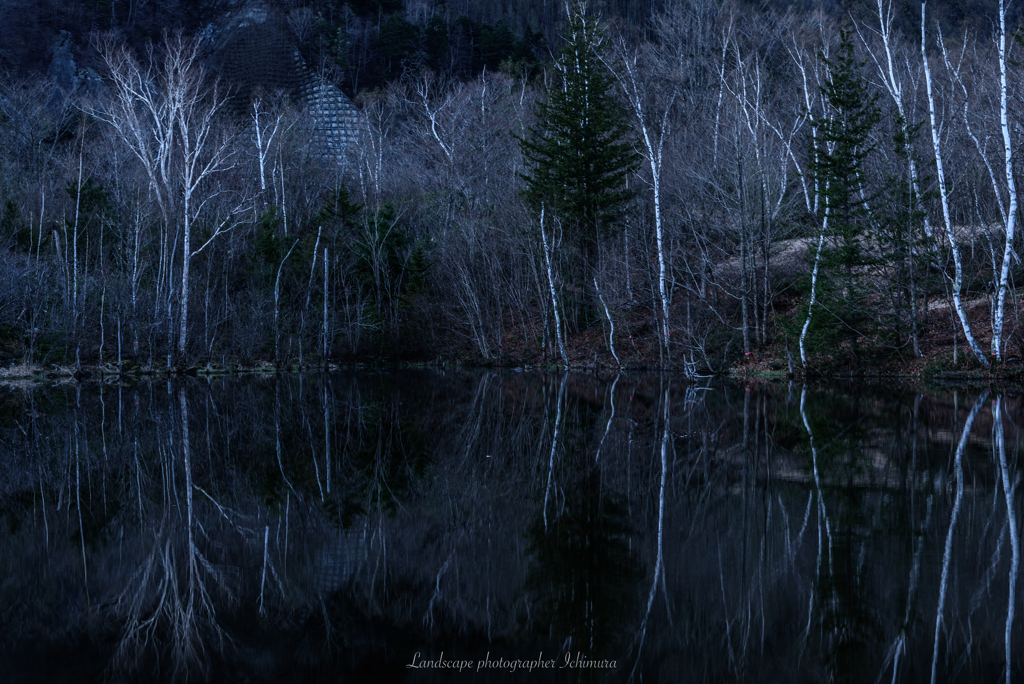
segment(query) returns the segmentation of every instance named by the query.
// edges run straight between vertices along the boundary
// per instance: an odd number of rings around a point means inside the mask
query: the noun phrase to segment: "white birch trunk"
[[[658,281],[661,315],[661,336],[662,350],[668,358],[670,336],[668,292],[666,285],[666,264],[663,226],[660,195],[660,175],[662,166],[664,141],[669,131],[669,115],[676,99],[677,91],[673,90],[666,100],[659,128],[655,137],[646,121],[644,96],[638,72],[638,53],[634,52],[631,56],[623,59],[623,75],[616,75],[633,111],[643,142],[642,154],[650,166],[654,206],[655,231],[659,273]]]
[[[594,283],[596,292],[603,307],[610,327],[609,332],[609,345],[610,351],[617,364],[621,367],[621,363],[614,349],[614,324],[607,305],[599,289],[596,277],[595,276]]]
[[[328,363],[328,352],[329,348],[328,335],[328,304],[329,282],[328,277],[329,273],[328,258],[328,248],[324,247],[324,291],[323,310],[322,331],[323,341],[322,356],[325,369]]]
[[[189,279],[191,256],[191,223],[189,219],[190,203],[190,192],[186,190],[184,201],[184,228],[181,285],[181,295],[179,325],[178,354],[180,358],[184,355],[186,348],[189,293]]]
[[[275,282],[274,293],[274,315],[275,337],[275,364],[280,363],[280,356],[279,352],[280,340],[279,311],[279,288],[281,276],[285,263],[299,242],[297,238],[287,253],[280,263]]]
[[[305,303],[303,309],[303,323],[305,320],[306,311],[308,311],[311,299],[311,295],[312,283],[315,276],[316,267],[316,263],[318,256],[319,244],[322,231],[322,225],[318,229],[317,237],[314,245],[313,254],[313,260],[311,266],[310,276],[307,285],[307,289]]]
[[[260,122],[262,100],[257,98],[253,103],[253,112],[252,117],[254,122],[261,193],[264,209],[267,205],[266,196],[267,188],[265,174],[266,160],[269,155],[272,142],[278,131],[283,114],[278,114],[272,126],[267,126],[266,132]]]
[[[816,283],[819,270],[820,258],[822,248],[828,223],[828,210],[826,206],[826,211],[821,233],[819,237],[816,254],[811,276],[811,291],[808,312],[801,333],[799,340],[799,348],[802,366],[806,370],[807,364],[807,360],[805,348],[805,340],[812,319],[813,309],[816,302]]]
[[[548,242],[544,228],[544,218],[545,212],[544,207],[542,204],[540,220],[540,225],[546,268],[550,296],[553,308],[555,324],[555,332],[557,339],[560,353],[565,369],[568,370],[569,364],[562,336],[557,297],[555,288]]]
[[[996,308],[993,324],[991,351],[998,361],[1002,361],[1002,333],[1010,262],[1013,257],[1013,243],[1017,210],[1017,197],[1013,167],[1013,152],[1008,121],[1007,104],[1007,56],[1005,14],[1005,0],[1000,0],[1000,30],[998,42],[1000,77],[1000,121],[1003,140],[1006,181],[1009,207],[1006,212],[1005,239],[1002,263],[999,275]],[[1009,682],[1009,672],[1007,676]]]
[[[659,142],[656,158],[645,126],[644,128],[645,144],[650,154],[649,159],[652,171],[652,182],[653,188],[657,251],[659,267],[659,290],[662,318],[662,343],[666,358],[668,357],[670,337],[668,297],[666,287],[666,273],[665,252],[663,242],[663,231],[660,196],[661,144],[663,136]],[[666,109],[666,120],[668,112]]]
[[[926,29],[925,24],[926,2],[921,3],[921,49],[930,119],[930,130],[936,165],[937,184],[939,189],[944,225],[954,262],[955,273],[952,282],[952,295],[954,307],[959,318],[967,342],[979,363],[986,367],[990,364],[972,334],[966,312],[961,302],[960,293],[962,286],[962,262],[959,248],[953,231],[948,199],[948,195],[943,166],[943,157],[941,151],[929,63],[926,51]]]
[[[78,184],[76,196],[75,215],[72,239],[73,251],[73,313],[74,333],[77,337],[78,307],[78,283],[79,279],[78,266],[78,251],[77,246],[79,230],[80,214],[80,204],[82,188],[82,180],[83,166],[82,153],[80,150],[78,177]]]
[[[131,307],[131,328],[130,333],[132,337],[132,358],[137,360],[139,352],[139,337],[137,304],[142,270],[140,263],[141,237],[142,223],[141,218],[137,212],[134,221],[132,240],[132,263],[130,297]]]
[[[891,29],[893,16],[891,1],[886,3],[887,12],[883,8],[883,0],[877,0],[877,7],[882,41],[885,54],[885,62],[884,66],[872,55],[886,89],[892,98],[903,122],[902,126],[904,135],[909,133],[910,124],[905,111],[902,83],[896,76],[891,44]],[[921,195],[916,159],[910,154],[909,167],[912,187],[919,206]],[[933,236],[929,219],[926,213],[923,220],[925,236],[930,240]],[[867,46],[867,41],[862,38],[862,42]]]

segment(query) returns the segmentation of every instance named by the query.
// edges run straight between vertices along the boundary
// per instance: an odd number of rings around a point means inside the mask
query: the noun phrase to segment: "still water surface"
[[[356,681],[971,682],[1022,679],[1019,606],[1021,398],[978,390],[947,391],[720,384],[699,387],[669,377],[401,372],[0,389],[0,681]]]

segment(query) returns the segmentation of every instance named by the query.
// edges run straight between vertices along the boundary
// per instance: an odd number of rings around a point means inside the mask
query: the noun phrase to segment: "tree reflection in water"
[[[636,614],[636,587],[644,576],[639,555],[632,542],[635,534],[622,493],[603,485],[601,470],[593,464],[589,453],[580,448],[582,440],[569,437],[557,463],[549,468],[547,492],[552,488],[552,475],[557,469],[551,515],[548,514],[548,496],[546,492],[543,517],[538,516],[527,532],[530,560],[526,583],[526,599],[532,606],[530,629],[535,631],[539,625],[549,626],[551,639],[568,650],[584,650],[590,653],[621,653],[622,641],[630,636],[621,626],[622,616]],[[562,400],[565,382],[557,395]],[[557,456],[553,447],[552,460]],[[559,418],[555,418],[557,432]]]
[[[291,677],[445,679],[449,673],[405,668],[418,658],[555,658],[564,662],[615,661],[615,669],[570,672],[584,679],[690,681],[985,681],[1020,679],[1020,626],[1015,620],[1019,563],[1020,397],[890,390],[719,385],[699,387],[665,376],[400,373],[146,382],[0,389],[0,680],[74,677],[76,681],[165,680],[272,680]],[[529,674],[530,681],[563,681],[569,670]]]

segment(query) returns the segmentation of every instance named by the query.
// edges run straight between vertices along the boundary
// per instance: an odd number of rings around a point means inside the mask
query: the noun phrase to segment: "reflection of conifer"
[[[543,521],[538,520],[528,533],[533,559],[527,581],[528,588],[536,597],[540,624],[551,624],[552,634],[559,638],[572,637],[573,643],[586,644],[591,654],[617,654],[622,635],[618,626],[625,615],[633,615],[636,584],[644,577],[640,561],[630,544],[632,532],[625,507],[600,486],[600,474],[594,471],[566,490],[565,508],[550,523],[546,531]]]

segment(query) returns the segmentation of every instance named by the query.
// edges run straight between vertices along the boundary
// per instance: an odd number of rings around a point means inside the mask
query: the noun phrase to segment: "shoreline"
[[[1024,388],[1024,363],[1004,363],[987,368],[949,368],[940,363],[924,363],[922,359],[912,367],[891,368],[890,372],[874,366],[830,372],[802,372],[796,368],[792,374],[785,370],[765,367],[764,363],[739,365],[714,374],[689,374],[684,366],[661,367],[647,364],[622,365],[593,363],[564,366],[560,363],[498,363],[481,360],[438,358],[432,361],[382,360],[353,360],[311,364],[294,361],[278,365],[267,362],[255,364],[209,364],[197,366],[162,368],[124,364],[119,368],[113,364],[73,366],[17,363],[0,367],[0,385],[12,385],[123,380],[130,381],[145,378],[220,377],[268,376],[303,373],[420,370],[492,370],[534,373],[587,373],[595,375],[626,373],[665,373],[686,377],[694,381],[717,379],[739,382],[841,382],[873,384],[884,380],[917,385],[944,387],[1019,384]]]

